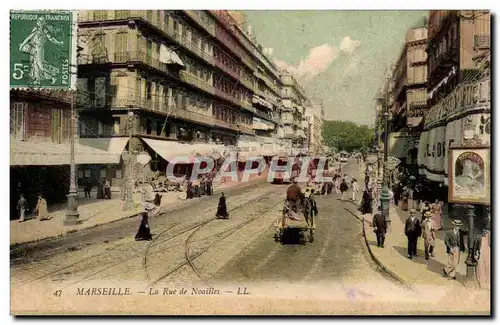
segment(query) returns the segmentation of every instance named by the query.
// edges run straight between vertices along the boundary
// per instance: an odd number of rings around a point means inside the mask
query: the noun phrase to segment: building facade
[[[293,76],[290,73],[282,72],[281,79],[283,83],[282,94],[282,102],[280,116],[280,125],[279,136],[284,139],[291,140],[294,148],[307,148],[307,135],[306,128],[303,123],[305,119],[305,106],[308,100],[304,91]]]
[[[227,148],[237,148],[240,136],[253,138],[256,134],[272,137],[276,132],[278,105],[280,101],[281,83],[275,68],[262,53],[262,49],[237,25],[233,17],[225,10],[90,10],[81,12],[79,20],[79,44],[83,48],[79,56],[78,87],[78,106],[81,110],[80,119],[84,127],[80,128],[80,137],[105,139],[128,136],[132,132],[131,148],[135,152],[147,151],[153,158],[149,167],[153,170],[163,171],[182,142],[183,154],[190,150],[189,154],[222,154]]]
[[[400,159],[404,165],[412,166],[417,164],[417,152],[419,136],[418,128],[426,111],[427,105],[427,56],[426,52],[427,40],[427,27],[423,27],[413,28],[408,30],[405,36],[405,42],[401,52],[395,64],[392,79],[393,87],[391,91],[393,102],[390,104],[392,117],[391,120],[389,141],[390,149],[390,155]]]
[[[428,113],[425,118],[421,136],[418,156],[420,171],[430,182],[443,185],[447,189],[448,181],[448,148],[455,142],[461,142],[467,121],[472,121],[475,135],[479,136],[484,144],[489,145],[491,136],[488,124],[490,120],[490,89],[487,59],[483,60],[488,57],[490,40],[490,11],[467,11],[433,11],[429,12],[428,73]],[[460,96],[472,96],[465,98]],[[487,63],[482,66],[481,62]]]
[[[324,108],[322,103],[318,104],[311,102],[305,107],[305,121],[304,121],[307,133],[306,132],[308,143],[307,147],[310,154],[318,155],[323,153],[323,138],[322,134],[324,119]]]

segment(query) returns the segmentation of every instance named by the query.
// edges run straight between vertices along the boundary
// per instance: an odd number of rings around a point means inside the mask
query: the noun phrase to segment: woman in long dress
[[[436,230],[441,230],[442,228],[442,202],[437,199],[436,199],[434,204],[433,204],[431,209],[432,215],[432,219],[434,226]]]
[[[104,191],[105,199],[111,199],[111,191],[110,182],[106,179],[104,179]]]
[[[148,221],[148,213],[146,212],[142,212],[141,217],[141,222],[138,230],[135,236],[135,241],[142,240],[151,240],[152,238]]]
[[[221,196],[219,200],[218,205],[216,216],[217,218],[228,219],[229,215],[227,211],[226,200],[224,193],[221,193]]]
[[[43,197],[42,195],[39,195],[37,204],[35,209],[37,212],[37,219],[40,221],[46,220],[50,220],[51,219],[48,212],[47,202],[46,201]]]

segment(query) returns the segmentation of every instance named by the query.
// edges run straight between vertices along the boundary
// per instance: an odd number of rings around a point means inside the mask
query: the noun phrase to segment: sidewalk
[[[466,253],[462,253],[457,271],[457,280],[455,281],[444,278],[442,270],[447,263],[448,258],[444,242],[444,229],[437,232],[435,244],[435,256],[425,261],[424,252],[424,242],[422,238],[418,239],[417,256],[412,259],[407,258],[407,239],[404,233],[405,221],[407,213],[397,208],[391,206],[390,211],[390,216],[391,222],[390,229],[386,235],[385,248],[381,248],[377,247],[376,236],[371,225],[372,220],[372,216],[366,214],[364,219],[363,229],[368,247],[374,260],[384,269],[390,274],[408,287],[412,287],[419,284],[440,286],[461,285],[465,283],[466,266],[464,262],[466,257]]]
[[[64,235],[73,232],[83,229],[95,227],[95,226],[108,223],[135,216],[142,211],[142,205],[136,202],[141,202],[137,194],[134,198],[135,203],[135,210],[131,211],[123,211],[123,204],[118,193],[114,193],[115,199],[107,200],[86,199],[80,198],[78,208],[80,215],[81,224],[73,226],[65,226],[63,223],[66,211],[66,205],[62,204],[49,209],[51,220],[39,221],[35,219],[28,219],[27,221],[20,223],[16,220],[10,221],[10,245],[21,244]],[[161,206],[175,206],[182,202],[177,198],[183,193],[177,192],[168,192],[162,194],[162,199]]]
[[[101,225],[136,216],[142,211],[141,197],[141,193],[134,193],[134,198],[136,209],[132,211],[124,211],[119,192],[113,192],[111,200],[84,199],[83,193],[79,193],[78,208],[82,224],[73,226],[64,226],[63,222],[65,217],[66,209],[66,204],[59,204],[49,207],[50,220],[40,221],[33,219],[27,219],[27,221],[20,223],[16,220],[10,220],[10,245],[21,244],[60,236],[80,230],[90,228]],[[172,208],[187,202],[185,190],[182,192],[169,192],[161,193],[162,196],[161,207],[167,207]],[[217,184],[214,184],[214,190],[221,190],[230,188],[236,185],[245,183],[235,181]],[[264,177],[264,172],[260,177],[257,175],[250,177],[250,182]],[[97,194],[93,192],[93,197]]]

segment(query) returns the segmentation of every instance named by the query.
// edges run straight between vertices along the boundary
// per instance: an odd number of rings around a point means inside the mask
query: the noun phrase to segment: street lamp
[[[63,224],[68,226],[80,224],[79,213],[78,209],[77,200],[78,195],[76,183],[76,174],[75,151],[75,135],[76,117],[74,103],[74,99],[75,95],[73,91],[71,98],[71,113],[70,124],[71,128],[69,136],[70,138],[70,187],[68,195],[68,204],[66,213],[65,218]]]
[[[128,168],[126,188],[126,198],[125,211],[129,211],[134,209],[134,204],[132,195],[133,181],[132,174],[133,170],[132,165],[133,159],[132,143],[132,139],[133,125],[134,115],[133,111],[128,111],[128,118],[127,123],[129,136],[128,147]]]
[[[383,175],[382,188],[380,198],[380,202],[382,210],[382,214],[386,222],[389,223],[391,222],[389,214],[389,185],[388,172],[387,168],[388,162],[388,119],[389,115],[388,110],[388,101],[386,101],[386,106],[384,114],[384,154],[383,171]]]

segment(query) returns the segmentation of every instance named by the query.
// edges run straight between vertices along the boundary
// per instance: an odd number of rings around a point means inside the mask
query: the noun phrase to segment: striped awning
[[[70,165],[70,143],[39,142],[11,140],[10,145],[10,166],[25,166],[36,165],[40,166],[63,165]],[[111,152],[82,144],[79,140],[75,140],[75,164],[120,164],[121,153]]]

